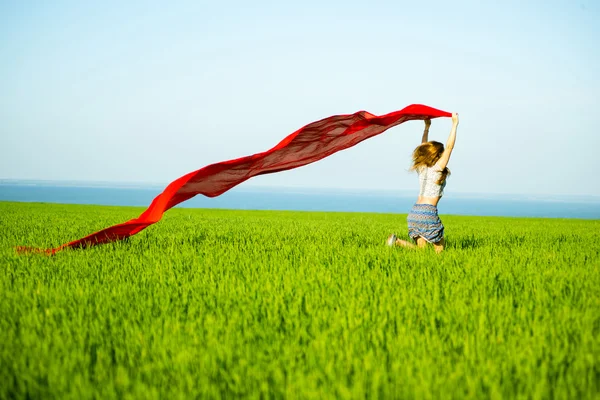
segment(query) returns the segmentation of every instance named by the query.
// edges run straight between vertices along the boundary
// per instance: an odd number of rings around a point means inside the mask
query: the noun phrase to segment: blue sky
[[[600,77],[600,4],[596,1],[371,1],[208,1],[144,2],[9,1],[0,1],[0,179],[25,179],[165,183],[206,165],[266,150],[303,125],[330,115],[365,110],[381,115],[417,102],[461,114],[456,147],[449,165],[452,173],[445,193],[496,193],[600,195]],[[255,178],[243,185],[254,186],[417,190],[417,176],[408,172],[411,150],[419,143],[423,124],[414,120],[320,162],[291,171]],[[452,122],[448,119],[434,121],[430,138],[445,142]]]

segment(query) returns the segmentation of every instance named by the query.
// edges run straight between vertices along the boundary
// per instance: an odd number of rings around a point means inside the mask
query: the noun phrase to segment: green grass
[[[384,247],[384,241],[392,231],[407,239],[405,214],[323,213],[173,209],[161,221],[128,241],[82,250],[65,251],[53,257],[15,255],[13,245],[53,247],[140,214],[140,208],[0,203],[0,398],[302,398],[543,398],[588,399],[600,397],[600,221],[441,216],[446,228],[447,250],[438,256],[434,251]]]

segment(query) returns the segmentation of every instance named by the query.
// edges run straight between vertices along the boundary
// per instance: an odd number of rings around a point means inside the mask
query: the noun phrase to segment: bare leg
[[[408,248],[425,248],[429,242],[427,242],[423,237],[418,237],[416,245],[410,242],[400,239],[396,239],[395,244],[396,246],[400,246]],[[440,242],[432,244],[436,253],[439,253],[443,251],[445,247],[445,240],[443,237]]]
[[[420,248],[424,248],[426,247],[428,242],[423,238],[422,237],[418,237],[417,240],[417,246]]]
[[[439,254],[440,253],[444,250],[445,246],[445,240],[443,237],[442,240],[440,242],[436,243],[433,244],[435,251],[435,252]]]
[[[414,244],[407,241],[401,239],[397,239],[395,243],[398,246],[400,246],[408,248],[415,248],[418,247],[414,245]]]
[[[410,248],[423,248],[427,245],[427,241],[421,237],[420,237],[416,239],[418,240],[416,245],[410,242],[404,240],[398,239],[395,241],[396,245],[405,247]]]

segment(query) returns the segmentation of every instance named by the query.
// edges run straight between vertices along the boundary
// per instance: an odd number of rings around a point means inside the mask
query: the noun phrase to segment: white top
[[[420,185],[420,189],[419,196],[430,197],[442,197],[446,183],[445,179],[441,185],[437,184],[441,174],[442,169],[435,165],[431,167],[423,166],[418,168],[417,171],[419,177]]]

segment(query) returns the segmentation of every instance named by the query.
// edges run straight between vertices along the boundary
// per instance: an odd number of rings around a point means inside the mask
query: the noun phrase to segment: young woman
[[[413,163],[411,170],[417,171],[420,183],[420,192],[416,203],[412,208],[407,218],[409,236],[415,241],[416,245],[407,241],[399,239],[392,233],[386,243],[390,246],[418,247],[423,248],[430,242],[438,253],[444,250],[445,245],[444,232],[444,227],[438,215],[437,204],[443,195],[443,191],[446,184],[446,180],[450,172],[447,167],[448,162],[455,144],[458,121],[458,114],[453,112],[452,117],[453,125],[445,147],[442,143],[434,141],[428,141],[428,134],[431,123],[429,119],[425,120],[425,127],[421,144],[414,151],[412,157]]]

